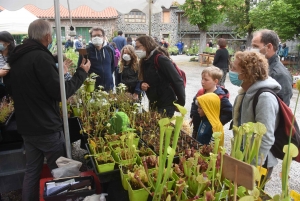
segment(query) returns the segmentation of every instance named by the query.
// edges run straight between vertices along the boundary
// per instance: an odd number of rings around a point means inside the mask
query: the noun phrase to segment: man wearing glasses
[[[106,43],[104,39],[105,37],[105,33],[103,29],[98,27],[93,27],[90,31],[91,41],[88,46],[87,49],[88,59],[89,59],[91,63],[91,67],[89,73],[95,73],[100,76],[96,77],[96,82],[95,86],[97,87],[100,85],[104,87],[104,90],[108,92],[108,91],[112,90],[114,86],[113,81],[113,77],[112,75],[114,71],[114,54],[112,50]],[[83,57],[84,55],[80,55],[78,61],[78,65],[80,65]]]

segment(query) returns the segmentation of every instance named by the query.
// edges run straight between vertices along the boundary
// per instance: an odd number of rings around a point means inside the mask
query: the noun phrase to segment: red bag
[[[267,88],[262,88],[258,90],[254,96],[253,103],[253,111],[255,116],[255,110],[258,100],[259,95],[264,92],[269,92],[273,94],[277,99],[279,106],[279,113],[280,117],[279,119],[278,126],[274,132],[275,140],[274,145],[270,148],[272,153],[276,158],[283,159],[284,155],[283,149],[284,145],[287,145],[289,141],[290,131],[290,130],[292,126],[292,120],[294,116],[291,110],[271,89]],[[300,150],[300,133],[298,125],[296,119],[294,119],[294,123],[292,131],[291,143],[292,143]],[[299,152],[298,156],[292,159],[298,162],[300,162],[300,152]]]

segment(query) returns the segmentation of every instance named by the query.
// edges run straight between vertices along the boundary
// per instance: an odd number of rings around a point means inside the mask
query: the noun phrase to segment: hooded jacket
[[[259,96],[255,111],[257,116],[254,116],[253,111],[253,100],[254,96],[259,89],[266,87],[272,89],[276,93],[280,92],[281,86],[277,81],[270,77],[263,81],[257,81],[251,85],[249,89],[245,93],[241,88],[238,95],[235,100],[233,110],[233,125],[238,126],[248,122],[260,122],[264,124],[267,129],[267,133],[263,135],[261,145],[259,151],[258,164],[264,164],[267,155],[268,157],[268,162],[267,167],[273,167],[278,163],[277,160],[270,151],[271,148],[275,141],[274,132],[278,125],[279,117],[279,106],[276,97],[272,94],[268,92],[264,92]],[[263,161],[261,161],[261,155],[265,156],[264,157]],[[251,163],[255,164],[254,162]]]
[[[219,86],[217,86],[217,89],[213,92],[218,95],[221,100],[220,120],[223,125],[224,125],[229,122],[232,118],[232,105],[229,100],[229,94],[228,90]],[[193,101],[191,105],[190,117],[194,119],[193,120],[194,131],[198,131],[198,128],[200,124],[201,120],[201,118],[198,113],[198,107],[195,103],[195,101],[197,97],[202,95],[205,94],[205,91],[202,87],[197,93],[193,99]]]
[[[224,133],[223,126],[220,120],[220,112],[221,102],[219,96],[218,96],[214,93],[207,93],[203,95],[198,97],[197,98],[198,102],[200,105],[202,109],[212,128],[212,132],[221,132],[221,134],[219,146],[223,146],[224,144]],[[212,133],[209,134],[212,135]]]
[[[185,105],[185,92],[184,83],[182,79],[173,65],[169,58],[162,56],[158,56],[158,61],[159,67],[156,69],[154,60],[156,55],[159,54],[155,49],[149,57],[149,58],[144,60],[141,65],[141,71],[143,75],[143,79],[142,83],[144,82],[148,83],[150,87],[146,91],[147,96],[151,104],[155,103],[158,108],[162,108],[168,106],[173,106],[173,102],[175,101],[179,104],[183,106]]]
[[[103,86],[105,91],[107,91],[112,90],[113,86],[113,79],[112,75],[114,71],[115,68],[114,63],[114,54],[112,49],[107,45],[103,46],[100,50],[97,50],[95,46],[91,43],[90,42],[88,48],[87,46],[88,58],[91,62],[91,66],[88,74],[95,73],[99,76],[96,81],[96,86],[100,85]],[[77,66],[79,67],[82,61],[82,55],[79,55],[78,63]]]
[[[10,73],[12,94],[15,110],[17,126],[18,132],[23,135],[41,135],[50,134],[62,130],[62,122],[59,107],[59,101],[61,101],[60,84],[58,71],[55,59],[45,46],[35,40],[28,39],[23,44],[16,47],[13,51],[8,61],[11,67]],[[66,98],[71,97],[82,84],[87,77],[87,73],[82,68],[78,68],[73,76],[70,80],[65,82]]]

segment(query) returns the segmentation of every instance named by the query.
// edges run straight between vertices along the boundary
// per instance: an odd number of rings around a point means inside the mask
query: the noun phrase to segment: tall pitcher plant
[[[154,187],[153,201],[160,201],[164,186],[166,183],[168,178],[171,171],[170,171],[173,161],[178,140],[184,117],[187,112],[187,110],[183,107],[179,105],[174,103],[174,104],[180,112],[182,116],[177,116],[170,119],[169,118],[165,118],[161,119],[158,123],[160,128],[160,136],[159,159],[159,170],[157,178],[156,184]],[[174,120],[175,120],[175,127],[173,128],[170,123]],[[170,140],[173,133],[173,137],[172,146],[170,146]],[[166,160],[167,162],[167,167],[165,172],[164,169],[165,171]],[[150,176],[147,177],[150,178]]]
[[[275,195],[273,199],[275,200],[279,200],[290,201],[291,199],[289,189],[288,181],[288,177],[292,160],[292,158],[298,156],[299,151],[297,147],[292,143],[291,144],[291,139],[293,128],[292,126],[290,129],[289,141],[288,145],[285,145],[283,149],[284,154],[285,153],[282,164],[282,191],[281,195]],[[292,125],[294,125],[296,111],[299,99],[300,93],[300,80],[298,80],[296,84],[296,87],[298,91],[294,112],[294,116],[292,120]]]

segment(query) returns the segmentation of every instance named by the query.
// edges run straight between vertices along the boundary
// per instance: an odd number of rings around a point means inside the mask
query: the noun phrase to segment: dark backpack
[[[182,79],[184,83],[184,87],[186,87],[186,75],[184,71],[180,69],[179,68],[173,61],[171,61],[172,63],[179,75]],[[155,61],[155,67],[157,71],[159,69],[158,58],[159,56],[163,56],[162,54],[158,54],[155,56],[154,63]]]
[[[253,103],[253,112],[255,115],[255,110],[258,100],[259,95],[264,92],[269,92],[273,94],[276,98],[278,102],[279,106],[279,119],[278,126],[274,132],[275,140],[274,145],[270,148],[272,153],[276,158],[283,159],[284,155],[283,149],[284,145],[287,145],[289,141],[290,130],[292,126],[292,120],[294,116],[291,110],[270,88],[262,88],[258,90],[254,96]],[[298,125],[296,119],[294,119],[294,123],[292,133],[291,143],[292,143],[300,150],[300,133]],[[298,162],[300,162],[300,152],[299,152],[298,156],[292,159]]]

